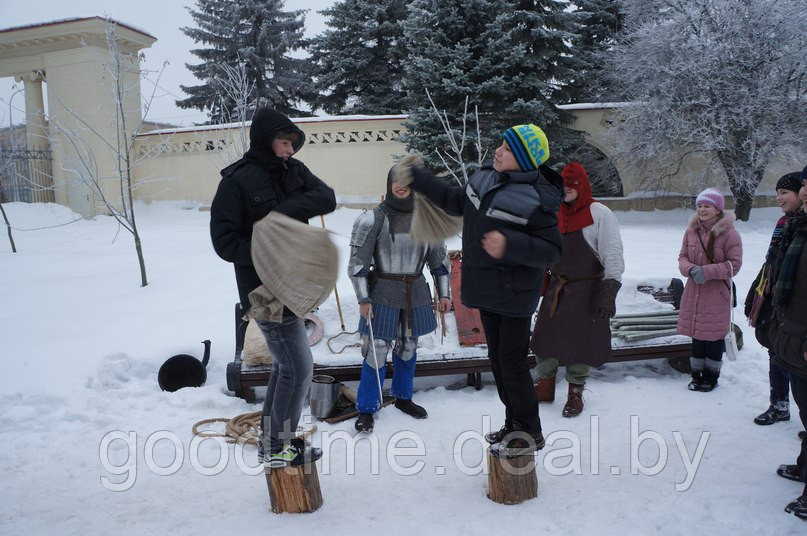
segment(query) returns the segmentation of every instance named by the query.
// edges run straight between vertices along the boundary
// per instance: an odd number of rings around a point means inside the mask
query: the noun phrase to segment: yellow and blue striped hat
[[[544,132],[537,126],[533,124],[524,124],[514,126],[506,130],[503,135],[515,157],[518,164],[522,171],[530,171],[535,170],[549,158],[549,149],[548,140]]]

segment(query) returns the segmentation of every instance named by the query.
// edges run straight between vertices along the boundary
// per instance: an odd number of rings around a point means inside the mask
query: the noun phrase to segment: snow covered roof
[[[90,17],[78,17],[59,19],[38,23],[17,26],[0,29],[0,34],[23,30],[27,30],[44,27],[71,23],[89,21],[96,19],[106,22],[106,18],[99,16],[94,16]],[[127,28],[133,31],[155,40],[157,38],[144,30],[130,24],[121,22],[113,19],[109,19],[115,24],[121,27]]]
[[[327,122],[364,121],[399,120],[406,119],[408,115],[402,114],[400,115],[345,115],[341,116],[335,115],[295,118],[290,118],[292,122],[297,124],[306,123],[323,123]],[[233,123],[208,125],[201,125],[189,127],[168,128],[156,130],[141,134],[138,136],[173,134],[187,132],[200,132],[212,130],[225,130],[241,128],[241,123],[237,122]],[[247,121],[244,126],[248,127],[251,125],[251,121]]]

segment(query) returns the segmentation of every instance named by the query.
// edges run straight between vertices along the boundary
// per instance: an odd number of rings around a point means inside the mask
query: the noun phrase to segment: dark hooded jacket
[[[297,220],[304,222],[315,216],[332,212],[336,205],[334,191],[312,173],[303,163],[293,158],[285,160],[276,156],[272,147],[272,141],[280,134],[297,134],[298,138],[293,145],[296,154],[304,144],[305,134],[285,116],[271,109],[264,108],[255,112],[250,129],[250,147],[244,157],[220,171],[222,177],[212,203],[210,229],[213,246],[217,254],[223,259],[234,264],[240,301],[246,311],[249,307],[248,293],[262,284],[252,263],[250,246],[253,225],[272,211],[277,211]]]
[[[562,252],[562,240],[557,225],[557,214],[562,194],[562,177],[546,165],[535,171],[498,173],[487,163],[471,177],[465,187],[452,186],[420,167],[413,168],[412,189],[425,195],[448,214],[463,217],[462,241],[463,245],[461,300],[467,307],[478,308],[504,315],[519,317],[531,316],[537,308],[545,269],[559,260]],[[488,255],[482,247],[482,236],[493,229],[501,232],[508,240],[503,258],[495,259]]]

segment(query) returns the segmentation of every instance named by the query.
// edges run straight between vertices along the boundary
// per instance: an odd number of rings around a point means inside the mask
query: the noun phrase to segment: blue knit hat
[[[530,171],[535,170],[549,158],[549,149],[547,137],[543,131],[537,126],[533,124],[524,124],[511,127],[504,132],[503,137],[512,151],[519,166],[522,171]]]

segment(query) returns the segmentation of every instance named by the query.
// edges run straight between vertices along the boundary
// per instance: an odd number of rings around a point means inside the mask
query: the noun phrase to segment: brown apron
[[[535,328],[529,345],[538,358],[557,358],[560,365],[585,364],[597,367],[608,361],[611,355],[611,336],[609,320],[601,317],[597,312],[598,301],[603,272],[603,266],[583,237],[582,230],[563,235],[563,253],[560,261],[549,269],[549,283],[540,305]]]

